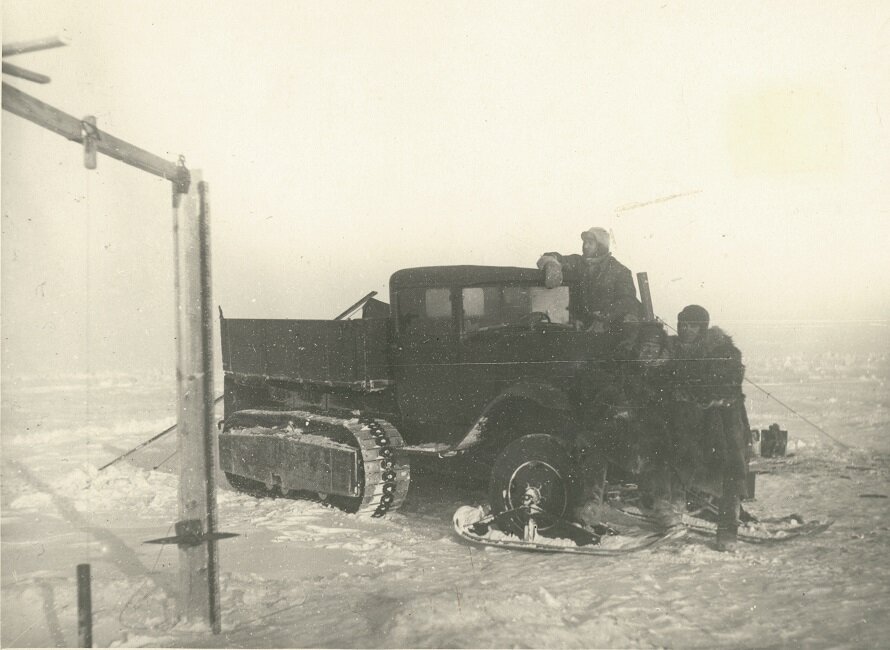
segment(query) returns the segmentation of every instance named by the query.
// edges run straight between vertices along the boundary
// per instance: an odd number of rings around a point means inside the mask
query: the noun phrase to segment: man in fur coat
[[[578,463],[581,501],[573,514],[576,520],[591,525],[601,522],[609,516],[604,497],[607,464],[638,477],[647,499],[643,505],[650,511],[655,523],[665,530],[682,524],[681,515],[685,510],[685,492],[675,469],[678,447],[676,434],[671,426],[672,372],[667,337],[660,323],[649,322],[641,325],[634,347],[625,358],[614,362],[614,380],[588,397],[587,425],[576,441],[576,456]]]
[[[597,333],[605,332],[613,325],[619,325],[626,320],[638,320],[641,310],[631,272],[610,254],[610,236],[604,228],[594,227],[582,233],[582,254],[561,255],[555,252],[543,253],[536,265],[544,271],[545,284],[549,289],[559,286],[565,279],[569,285],[572,303],[575,307],[577,317],[585,328]]]
[[[671,408],[671,426],[678,439],[677,469],[685,484],[716,496],[718,501],[717,549],[727,551],[732,550],[736,543],[741,498],[745,496],[747,466],[745,454],[748,431],[748,424],[742,389],[744,370],[741,354],[729,335],[716,327],[709,327],[709,314],[702,306],[689,305],[678,314],[677,336],[672,341],[674,399]]]

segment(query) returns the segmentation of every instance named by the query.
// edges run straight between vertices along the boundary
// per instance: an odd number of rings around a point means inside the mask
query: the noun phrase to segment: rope
[[[91,354],[91,267],[92,218],[91,201],[91,175],[87,172],[85,179],[86,228],[85,233],[85,279],[86,287],[84,304],[85,322],[85,349],[86,383],[85,420],[90,428],[87,434],[87,445],[91,442],[92,410],[93,384]],[[92,545],[87,544],[87,561],[92,564],[93,558]],[[92,491],[89,496],[91,510],[92,508]],[[90,536],[85,530],[85,536],[88,540]]]
[[[744,381],[750,384],[793,414],[811,426],[830,440],[840,447],[846,450],[850,450],[851,446],[841,441],[829,433],[824,429],[771,393],[757,383],[745,376]],[[658,321],[675,333],[678,333],[675,329],[660,317],[656,317]]]
[[[157,568],[161,555],[165,549],[165,545],[161,545],[152,567],[150,571],[124,604],[118,615],[118,620],[121,625],[127,626],[123,619],[125,614],[136,597],[150,581],[157,586],[151,575]],[[157,629],[154,626],[148,627],[136,624],[137,625],[129,625],[132,629],[136,629],[144,631]],[[164,536],[168,535],[175,525],[170,524]],[[139,602],[142,603],[150,596],[146,593]],[[168,623],[165,629],[168,630],[176,623]],[[166,595],[166,591],[161,587],[161,589]],[[165,613],[166,615],[166,605],[164,605]]]
[[[122,459],[139,450],[173,431],[177,429],[178,424],[174,424],[158,434],[143,442],[99,468],[98,471],[101,471]],[[224,395],[219,395],[214,401],[214,405],[218,403],[224,399]],[[166,458],[161,464],[167,460]]]
[[[165,463],[178,453],[178,449],[176,449],[169,455],[164,459],[157,465],[152,468],[152,470],[156,470]]]
[[[782,406],[805,422],[807,423],[843,449],[850,450],[851,446],[844,443],[833,436],[824,429],[763,388],[752,380],[745,378],[746,381]]]

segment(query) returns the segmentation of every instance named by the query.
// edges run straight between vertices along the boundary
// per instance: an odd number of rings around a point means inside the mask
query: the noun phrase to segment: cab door
[[[462,388],[461,401],[465,408],[478,414],[503,391],[522,382],[559,387],[572,387],[576,383],[574,379],[586,367],[591,351],[591,338],[587,333],[575,331],[570,319],[568,287],[563,286],[552,289],[535,286],[508,286],[463,286],[460,298],[460,344],[458,385]]]
[[[449,442],[453,433],[466,418],[460,407],[457,366],[458,326],[455,299],[459,292],[450,287],[411,287],[401,289],[395,297],[396,325],[395,348],[392,355],[396,380],[398,405],[403,419],[416,431],[424,441]]]

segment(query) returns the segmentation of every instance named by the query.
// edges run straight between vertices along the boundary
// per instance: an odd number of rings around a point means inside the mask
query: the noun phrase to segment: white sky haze
[[[3,44],[60,33],[70,46],[9,59],[53,78],[43,86],[3,76],[5,81],[75,116],[96,115],[100,128],[171,160],[183,153],[190,167],[201,169],[211,191],[215,301],[231,316],[330,318],[370,289],[385,292],[389,275],[401,267],[440,264],[532,265],[543,250],[580,251],[580,230],[599,224],[613,231],[615,255],[634,271],[649,271],[656,309],[669,321],[685,303],[703,303],[730,332],[745,321],[883,321],[890,317],[890,214],[890,6],[885,2],[599,2],[80,2],[7,0],[3,4]],[[83,169],[80,147],[4,111],[2,121],[2,317],[4,377],[47,369],[145,368],[172,364],[172,245],[169,184],[102,156],[96,172]]]

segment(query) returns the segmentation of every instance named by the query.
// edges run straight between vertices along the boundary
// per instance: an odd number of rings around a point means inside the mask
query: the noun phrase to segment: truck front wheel
[[[489,499],[493,511],[500,514],[521,507],[526,499],[532,499],[538,507],[551,515],[561,518],[568,516],[577,498],[577,491],[573,461],[557,438],[546,434],[533,434],[521,437],[507,445],[494,462],[490,476]],[[521,532],[524,523],[522,515],[517,515],[513,524],[514,532]],[[545,530],[550,524],[541,520],[538,529]]]

